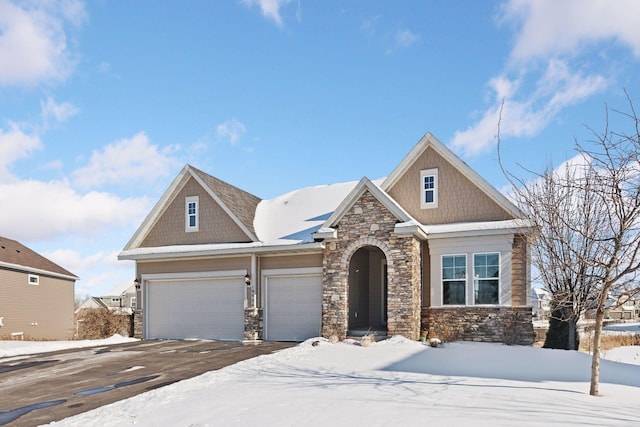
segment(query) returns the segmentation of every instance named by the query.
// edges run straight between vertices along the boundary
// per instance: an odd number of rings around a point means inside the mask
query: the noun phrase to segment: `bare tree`
[[[594,180],[591,191],[595,194],[596,202],[603,207],[607,215],[599,225],[596,243],[596,256],[591,260],[592,266],[599,283],[592,354],[592,365],[590,395],[598,395],[601,337],[607,299],[611,293],[618,293],[624,290],[638,292],[638,285],[635,280],[640,268],[640,163],[640,121],[634,109],[632,101],[628,98],[631,113],[616,112],[631,121],[633,130],[629,133],[613,131],[609,127],[609,118],[607,113],[606,130],[601,134],[594,132],[595,138],[592,150],[578,144],[578,151],[592,159],[590,166]]]
[[[560,321],[567,322],[569,331],[567,349],[578,350],[578,343],[575,339],[578,321],[583,313],[593,305],[598,278],[594,275],[593,266],[590,260],[596,256],[596,241],[598,226],[604,215],[601,205],[595,203],[593,192],[588,190],[591,169],[584,162],[584,157],[578,157],[577,161],[565,163],[563,168],[555,170],[548,166],[544,173],[527,183],[520,181],[516,191],[518,204],[535,226],[536,233],[532,235],[532,260],[540,279],[552,296],[554,311]]]
[[[549,166],[543,174],[534,174],[535,179],[526,181],[506,172],[520,206],[537,228],[537,232],[532,238],[532,252],[534,265],[538,267],[543,283],[566,310],[565,320],[574,326],[582,312],[593,306],[596,314],[592,356],[590,395],[598,395],[601,338],[607,300],[610,294],[624,291],[639,292],[635,279],[640,267],[640,174],[640,123],[629,96],[630,113],[616,112],[633,123],[630,133],[612,131],[609,127],[609,117],[607,108],[605,131],[601,133],[592,131],[595,138],[589,148],[576,143],[577,150],[583,160],[579,165],[566,165],[564,172],[553,171]]]

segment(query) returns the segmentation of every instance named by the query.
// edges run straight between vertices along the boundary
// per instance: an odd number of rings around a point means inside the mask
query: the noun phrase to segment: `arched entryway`
[[[355,336],[371,333],[386,334],[387,330],[387,288],[388,278],[386,257],[382,250],[375,246],[363,246],[356,251],[351,258],[349,265],[348,297],[349,305],[349,317],[348,334]]]

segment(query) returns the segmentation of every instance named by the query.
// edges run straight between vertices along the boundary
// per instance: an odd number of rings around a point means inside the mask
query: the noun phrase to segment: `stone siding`
[[[528,345],[534,344],[535,336],[533,328],[531,307],[526,306],[510,307],[486,307],[467,306],[463,307],[422,307],[422,330],[430,338],[438,338],[444,341],[451,341],[504,342],[509,344]]]
[[[264,322],[263,309],[249,308],[245,309],[244,320],[244,340],[252,341],[264,339]]]
[[[133,319],[133,338],[142,339],[143,337],[143,309],[139,309],[134,311],[132,315]]]
[[[348,286],[349,265],[352,255],[359,249],[366,246],[378,247],[384,253],[387,263],[388,296],[387,301],[387,325],[389,334],[399,334],[411,339],[419,339],[420,313],[420,242],[413,237],[396,235],[393,230],[397,221],[396,217],[367,190],[343,217],[337,226],[338,230],[337,240],[327,242],[325,247],[323,261],[323,336],[335,335],[339,338],[346,338],[349,317]]]

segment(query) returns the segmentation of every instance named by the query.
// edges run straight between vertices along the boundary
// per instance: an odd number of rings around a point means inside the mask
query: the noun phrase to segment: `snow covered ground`
[[[608,351],[601,367],[601,397],[589,397],[590,355],[578,352],[482,343],[450,343],[440,348],[431,348],[420,343],[397,337],[369,346],[362,346],[352,341],[333,344],[319,338],[307,341],[296,347],[246,361],[51,424],[57,426],[228,426],[252,424],[271,426],[303,425],[307,426],[446,425],[634,425],[640,418],[640,346],[626,347]],[[6,354],[2,349],[7,342],[0,342],[0,357]],[[49,343],[32,343],[42,350]]]

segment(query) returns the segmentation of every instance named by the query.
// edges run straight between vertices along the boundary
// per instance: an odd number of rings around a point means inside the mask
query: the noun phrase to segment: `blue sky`
[[[605,107],[626,109],[625,89],[640,106],[640,1],[579,0],[431,1],[313,1],[307,0],[151,1],[119,2],[110,0],[16,1],[0,0],[0,235],[16,239],[80,276],[75,293],[98,295],[133,278],[133,265],[115,258],[152,207],[186,162],[265,199],[307,186],[387,176],[425,133],[430,131],[498,189],[508,185],[497,164],[496,137],[500,108],[504,100],[501,125],[502,155],[507,168],[520,176],[519,164],[535,170],[573,158],[574,138],[584,142],[591,136],[585,125],[604,130]]]

